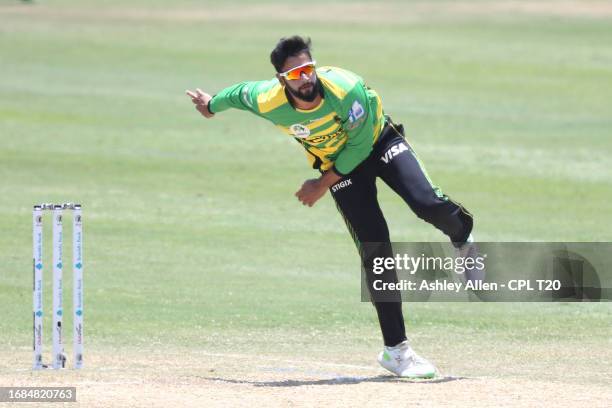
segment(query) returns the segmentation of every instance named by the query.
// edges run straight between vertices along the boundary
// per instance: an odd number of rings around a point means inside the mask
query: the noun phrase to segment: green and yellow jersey
[[[362,78],[349,71],[334,67],[320,67],[316,71],[322,87],[323,99],[318,106],[310,110],[295,109],[287,98],[284,87],[276,78],[265,81],[249,81],[236,84],[223,90],[213,97],[209,105],[211,112],[216,113],[232,108],[247,110],[270,121],[301,144],[305,149],[312,167],[324,171],[334,168],[335,172],[345,175],[349,173],[369,155],[384,126],[384,117],[381,100],[375,91],[366,87]]]

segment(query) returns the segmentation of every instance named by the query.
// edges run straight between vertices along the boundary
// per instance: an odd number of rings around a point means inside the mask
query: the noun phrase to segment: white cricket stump
[[[52,336],[53,346],[53,368],[57,369],[65,367],[65,359],[62,335],[63,311],[63,266],[62,262],[63,226],[62,221],[63,213],[61,205],[55,205],[53,211],[53,306],[53,332]]]
[[[43,263],[42,254],[43,238],[42,215],[42,207],[37,205],[33,210],[33,355],[34,359],[33,364],[33,369],[43,369],[42,354],[43,311]]]
[[[75,205],[73,211],[73,308],[73,368],[80,369],[83,365],[83,315],[84,311],[83,296],[83,259],[82,255],[83,245],[82,214],[81,205]]]

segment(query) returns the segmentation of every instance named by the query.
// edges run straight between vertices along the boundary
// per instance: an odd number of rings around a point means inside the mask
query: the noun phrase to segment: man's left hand
[[[299,191],[296,192],[295,195],[303,204],[311,207],[324,195],[328,188],[325,184],[321,182],[321,179],[310,179],[305,181]]]

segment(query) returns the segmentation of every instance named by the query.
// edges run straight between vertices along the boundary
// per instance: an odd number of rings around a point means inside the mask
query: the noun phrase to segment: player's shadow
[[[448,376],[429,379],[410,379],[387,375],[381,375],[373,377],[337,377],[328,379],[310,380],[289,380],[267,381],[254,381],[230,379],[215,377],[208,377],[209,380],[235,384],[246,384],[258,387],[294,387],[314,385],[347,385],[365,383],[371,382],[376,383],[386,382],[387,383],[406,383],[433,384],[442,383],[467,379],[467,377],[462,377]]]

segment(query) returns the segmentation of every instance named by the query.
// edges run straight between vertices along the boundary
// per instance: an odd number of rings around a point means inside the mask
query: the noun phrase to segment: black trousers
[[[473,216],[459,204],[453,201],[432,184],[415,153],[405,139],[402,125],[392,124],[389,119],[369,157],[350,173],[330,188],[331,193],[359,250],[369,287],[374,276],[371,271],[371,258],[374,254],[364,254],[362,243],[390,243],[390,238],[388,226],[377,199],[376,179],[380,178],[405,201],[414,213],[446,234],[453,243],[462,243],[466,241],[473,227]],[[399,297],[385,301],[373,301],[376,309],[384,340],[385,346],[394,346],[406,339],[401,300]],[[386,276],[385,280],[397,281],[395,270],[391,276]],[[390,245],[381,245],[381,251],[390,251]],[[393,256],[379,253],[375,256]]]

